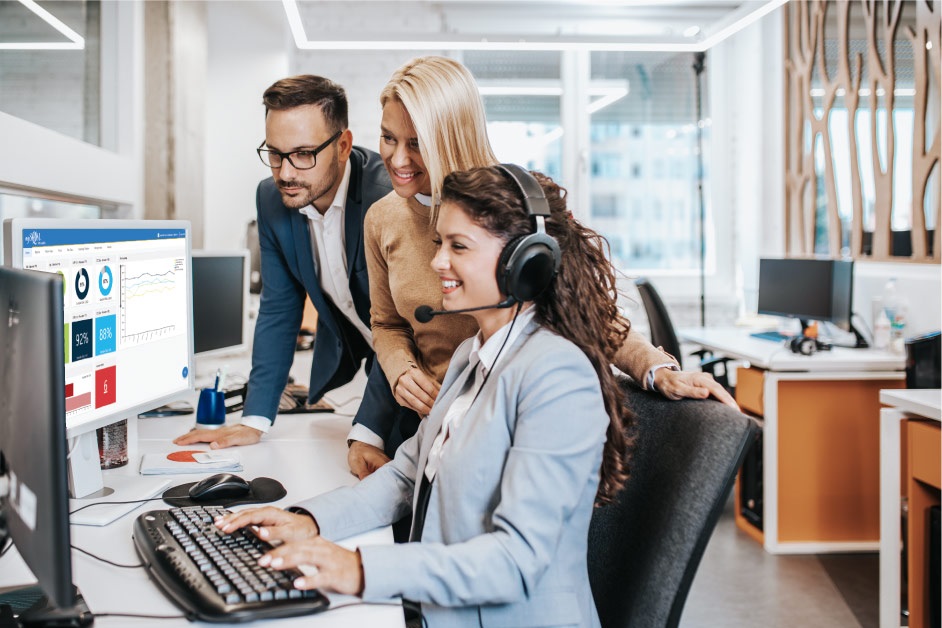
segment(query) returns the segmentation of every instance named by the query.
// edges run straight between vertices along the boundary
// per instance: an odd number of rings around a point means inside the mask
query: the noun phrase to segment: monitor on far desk
[[[853,260],[813,259],[778,259],[760,258],[758,301],[758,313],[796,318],[800,320],[803,332],[811,320],[830,323],[855,335],[857,349],[869,346],[852,322],[853,284]]]

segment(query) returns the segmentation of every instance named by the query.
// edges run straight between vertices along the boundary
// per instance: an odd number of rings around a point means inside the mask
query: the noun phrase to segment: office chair
[[[760,430],[752,419],[714,400],[692,400],[670,401],[623,378],[628,404],[636,416],[629,480],[613,503],[595,509],[590,525],[588,563],[590,584],[603,628],[636,626],[673,628],[678,625],[690,587],[708,541],[722,511],[744,454]]]
[[[652,342],[656,346],[661,347],[679,361],[681,360],[681,347],[669,314],[665,305],[654,287],[647,278],[639,277],[634,282],[638,290],[648,319]],[[733,390],[729,383],[727,364],[730,359],[725,357],[713,357],[710,351],[702,349],[690,354],[698,356],[700,369],[711,374],[722,385],[732,393]]]

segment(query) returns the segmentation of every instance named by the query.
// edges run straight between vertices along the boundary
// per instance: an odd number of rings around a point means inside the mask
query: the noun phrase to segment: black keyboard
[[[778,342],[789,340],[792,336],[786,335],[776,331],[767,331],[765,332],[761,332],[751,333],[750,336],[754,338],[771,341]]]
[[[133,531],[134,544],[151,577],[165,593],[193,619],[215,622],[239,622],[311,614],[327,609],[329,601],[317,590],[302,591],[293,588],[293,580],[303,574],[296,570],[278,570],[260,567],[256,560],[272,547],[245,528],[227,535],[216,528],[212,520],[228,511],[222,507],[206,506],[145,512],[136,519]]]

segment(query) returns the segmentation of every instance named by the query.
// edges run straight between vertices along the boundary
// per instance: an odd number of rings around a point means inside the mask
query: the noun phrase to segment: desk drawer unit
[[[807,373],[780,373],[752,367],[738,370],[736,397],[743,409],[764,417],[764,531],[758,531],[743,517],[737,517],[737,524],[771,552],[810,553],[826,551],[859,551],[878,548],[880,534],[880,507],[879,389],[904,387],[902,379]]]

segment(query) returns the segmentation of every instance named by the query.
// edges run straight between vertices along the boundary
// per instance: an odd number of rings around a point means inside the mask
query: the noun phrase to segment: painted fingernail
[[[281,557],[279,557],[272,560],[271,565],[272,567],[277,568],[281,567],[284,561]]]
[[[304,588],[306,585],[305,579],[303,578],[297,578],[293,583],[294,587],[298,589]]]
[[[259,559],[258,564],[261,566],[268,566],[271,561],[271,557],[268,555],[264,555]]]

